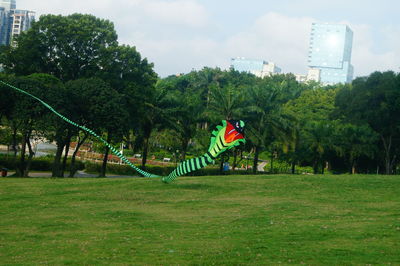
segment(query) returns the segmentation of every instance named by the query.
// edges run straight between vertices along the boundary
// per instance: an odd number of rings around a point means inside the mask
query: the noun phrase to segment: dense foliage
[[[145,168],[149,158],[159,154],[177,161],[204,153],[208,147],[209,131],[223,119],[243,119],[246,123],[247,144],[220,158],[220,170],[224,161],[229,161],[234,169],[251,162],[253,172],[257,172],[260,159],[267,162],[266,171],[275,172],[274,164],[287,165],[294,174],[299,166],[312,166],[314,173],[334,172],[395,173],[399,165],[400,145],[400,74],[392,72],[376,72],[367,77],[357,78],[352,84],[327,86],[316,83],[298,83],[293,75],[289,74],[258,78],[251,74],[228,70],[206,68],[186,74],[174,75],[159,79],[153,70],[153,65],[141,57],[134,47],[118,44],[116,34],[112,23],[89,15],[74,14],[69,16],[45,15],[16,40],[16,47],[2,47],[0,59],[4,69],[0,79],[28,91],[44,100],[69,119],[91,129],[117,147],[122,144],[130,154],[141,153],[141,167]],[[56,117],[36,101],[0,85],[0,145],[8,145],[13,152],[18,175],[27,177],[35,151],[31,142],[36,139],[44,139],[56,143],[57,149],[52,166],[53,176],[63,176],[68,169],[71,177],[76,170],[75,159],[79,147],[90,141],[94,150],[104,154],[102,168],[95,167],[104,177],[109,156],[109,149],[96,144],[96,140]],[[77,143],[70,163],[67,168],[67,156],[72,141]]]

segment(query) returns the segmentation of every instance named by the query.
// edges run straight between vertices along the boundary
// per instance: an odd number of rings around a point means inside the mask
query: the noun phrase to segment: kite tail
[[[157,178],[161,177],[164,183],[169,183],[176,179],[175,178],[200,169],[214,162],[215,158],[222,153],[245,142],[243,131],[244,123],[243,121],[231,120],[227,121],[223,120],[221,125],[217,126],[217,130],[213,131],[210,146],[207,153],[199,157],[187,160],[183,162],[167,176],[163,177],[149,173],[137,167],[130,161],[119,151],[92,130],[84,126],[82,126],[70,120],[59,113],[47,103],[32,94],[0,80],[0,83],[28,96],[34,98],[56,115],[68,123],[79,128],[84,131],[90,134],[99,140],[124,162],[144,177],[153,178]]]
[[[39,98],[25,91],[7,83],[0,80],[0,84],[1,83],[19,92],[29,96],[35,99],[55,114],[66,122],[79,128],[90,134],[95,137],[99,140],[106,146],[117,156],[123,161],[143,176],[151,178],[156,178],[160,177],[160,176],[149,173],[137,167],[131,162],[120,152],[92,130],[84,126],[82,126],[70,120],[59,113],[52,107],[48,104]]]
[[[162,177],[162,181],[165,183],[169,183],[173,181],[177,177],[184,175],[185,175],[190,172],[196,171],[200,169],[205,167],[210,164],[213,163],[215,158],[208,153],[205,154],[201,156],[181,162],[175,170],[174,170],[167,176]]]

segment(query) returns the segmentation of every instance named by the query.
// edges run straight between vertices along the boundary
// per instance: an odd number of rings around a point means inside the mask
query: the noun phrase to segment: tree
[[[344,116],[347,121],[357,125],[367,124],[379,135],[380,143],[383,153],[379,154],[383,161],[385,166],[385,174],[393,174],[394,166],[398,160],[398,147],[400,143],[400,85],[400,75],[390,71],[386,72],[375,72],[367,77],[358,78],[354,80],[351,87],[342,88],[336,98],[336,105],[340,113]]]
[[[334,110],[334,101],[337,90],[317,87],[312,84],[313,88],[308,88],[303,91],[300,96],[289,101],[285,104],[283,112],[287,115],[294,118],[293,122],[291,126],[294,131],[295,137],[292,150],[289,154],[292,165],[292,173],[295,173],[295,163],[308,163],[312,165],[315,173],[322,173],[324,168],[323,164],[327,153],[333,150],[332,145],[332,131],[334,126],[330,121],[330,117]]]
[[[208,94],[207,109],[205,113],[210,122],[215,124],[219,123],[223,119],[227,120],[234,119],[244,119],[244,112],[245,108],[248,103],[246,100],[246,93],[249,88],[256,86],[261,79],[249,73],[236,71],[232,69],[228,71],[216,72],[212,84],[209,85]],[[223,155],[220,159],[220,170],[222,173],[224,161],[229,158],[229,153],[233,154],[233,158],[232,169],[235,169],[237,165],[243,157],[238,160],[238,155],[240,155],[246,146],[239,146],[241,147],[236,147]]]
[[[363,155],[369,158],[373,158],[376,152],[376,143],[379,139],[377,134],[367,125],[357,125],[346,123],[337,123],[335,129],[335,145],[336,149],[341,156],[345,158],[348,163],[348,168],[349,173],[353,174],[357,172],[358,161]]]
[[[161,86],[155,86],[152,90],[147,92],[143,97],[144,103],[144,108],[141,112],[141,116],[139,119],[139,139],[142,143],[142,168],[145,168],[146,161],[149,148],[149,140],[153,130],[158,129],[171,128],[176,130],[177,114],[177,110],[179,109],[177,100],[181,100],[174,97],[170,92],[169,94],[167,89]]]
[[[157,80],[157,76],[153,69],[153,64],[149,63],[146,58],[142,59],[141,55],[137,52],[135,47],[124,46],[113,46],[106,49],[100,62],[101,70],[96,74],[105,81],[115,90],[123,96],[125,110],[128,115],[125,123],[136,136],[137,144],[142,145],[143,150],[142,163],[142,167],[146,167],[147,155],[150,135],[154,128],[158,126],[165,117],[163,114],[164,102],[166,93],[162,90],[156,90],[155,85]]]
[[[123,95],[114,90],[105,82],[98,78],[92,78],[88,79],[82,79],[71,81],[66,84],[68,91],[72,93],[71,103],[75,106],[77,114],[77,123],[93,130],[99,135],[103,135],[108,143],[120,142],[124,133],[127,131],[128,126],[127,122],[128,118],[128,114],[125,107],[126,102],[124,100]],[[108,160],[109,148],[105,147],[103,164],[101,169],[100,176],[105,176],[107,160]],[[87,132],[84,132],[83,138],[85,138]]]
[[[72,80],[84,77],[90,77],[99,71],[99,63],[106,48],[117,45],[117,36],[113,25],[110,21],[97,18],[91,15],[74,14],[69,16],[53,15],[45,15],[41,16],[38,22],[34,23],[30,29],[19,36],[16,40],[16,45],[10,47],[4,51],[1,58],[1,62],[8,73],[13,73],[17,75],[28,75],[34,73],[45,73],[50,74],[64,81]]]
[[[258,85],[248,89],[247,94],[248,107],[245,108],[247,123],[247,131],[255,151],[253,165],[254,174],[257,170],[259,153],[264,149],[271,145],[275,140],[286,144],[292,141],[293,132],[291,126],[291,117],[282,112],[282,106],[284,97],[282,96],[283,90],[282,82],[274,82],[274,78],[265,78]],[[271,146],[271,163],[272,163],[274,151],[274,147]]]
[[[104,56],[106,48],[117,45],[117,36],[112,23],[106,20],[100,19],[90,15],[74,14],[69,16],[43,15],[39,21],[33,24],[30,30],[21,34],[16,40],[16,45],[7,48],[3,48],[0,60],[6,72],[18,75],[28,75],[34,73],[45,73],[53,75],[63,81],[73,80],[83,77],[89,77],[99,72],[101,66],[100,62]],[[47,130],[49,139],[55,140],[57,144],[57,150],[53,166],[53,176],[63,176],[67,156],[67,152],[61,165],[60,161],[64,147],[68,150],[71,138],[77,132],[76,128],[61,121],[57,118],[51,118],[52,124],[52,130]],[[48,93],[56,97],[49,97],[51,105],[68,117],[73,118],[73,111],[68,101],[69,97],[66,91],[58,90],[59,85]]]
[[[16,156],[16,135],[19,131],[22,137],[20,158],[17,169],[17,175],[27,177],[29,172],[31,163],[34,153],[31,143],[31,139],[34,134],[38,135],[46,120],[43,117],[47,111],[45,107],[29,96],[19,93],[14,92],[14,105],[12,105],[13,109],[8,116],[9,123],[13,133],[13,140],[14,153]],[[28,92],[40,98],[45,99],[48,94],[47,88],[44,80],[51,80],[53,77],[46,75],[30,75],[32,76],[24,77],[12,78],[8,80],[11,84]],[[26,150],[28,148],[28,157],[26,161]]]
[[[169,125],[176,133],[176,138],[178,139],[180,152],[181,152],[180,159],[185,160],[189,144],[194,139],[201,127],[200,125],[206,122],[204,115],[206,104],[206,100],[204,97],[204,88],[200,88],[197,86],[201,83],[208,88],[208,84],[199,76],[199,72],[193,72],[178,77],[172,76],[159,81],[157,85],[159,88],[163,88],[168,94],[169,102],[169,110],[170,116],[168,120]]]

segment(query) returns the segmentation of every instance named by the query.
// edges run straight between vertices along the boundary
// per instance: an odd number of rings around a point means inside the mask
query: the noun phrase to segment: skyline
[[[154,69],[162,77],[178,73],[189,73],[192,69],[199,70],[206,66],[225,69],[229,67],[231,58],[242,57],[257,59],[273,62],[282,68],[283,73],[305,74],[307,70],[307,60],[311,23],[339,23],[348,25],[354,34],[352,61],[354,68],[354,76],[365,76],[376,70],[392,70],[398,72],[400,64],[400,21],[396,19],[400,4],[395,1],[384,0],[378,3],[371,1],[347,1],[339,0],[334,3],[327,1],[283,1],[279,2],[256,0],[243,2],[222,0],[214,2],[210,0],[106,0],[98,1],[88,0],[84,2],[76,0],[65,1],[57,0],[36,2],[25,0],[17,0],[17,8],[35,11],[37,20],[43,14],[58,14],[87,13],[112,21],[119,37],[119,43],[135,46],[140,53],[155,65]]]

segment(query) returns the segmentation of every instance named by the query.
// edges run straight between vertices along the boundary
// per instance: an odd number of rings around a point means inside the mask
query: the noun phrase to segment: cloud
[[[389,44],[385,49],[376,51],[375,47],[377,38],[374,38],[373,27],[363,24],[349,24],[354,34],[353,40],[352,63],[355,69],[355,76],[365,76],[375,71],[386,71],[388,70],[399,71],[400,61],[400,30],[395,28],[389,28],[379,29],[377,35],[380,35],[381,41]]]
[[[255,21],[252,26],[245,30],[228,37],[226,39],[217,41],[206,36],[203,36],[191,39],[174,39],[172,38],[160,40],[155,39],[151,41],[143,39],[137,43],[138,48],[148,54],[151,61],[154,61],[156,70],[163,76],[176,73],[185,73],[195,69],[199,70],[205,66],[214,67],[218,66],[224,69],[228,68],[230,63],[230,59],[234,57],[240,56],[274,62],[286,72],[305,73],[307,69],[307,61],[308,43],[312,20],[314,19],[305,17],[294,18],[271,12],[262,16]]]
[[[207,25],[208,17],[206,9],[195,1],[187,0],[179,0],[170,2],[164,1],[143,1],[143,8],[147,14],[152,18],[164,23],[168,23],[176,25],[196,27],[201,27]]]
[[[119,38],[120,43],[136,46],[139,52],[150,61],[155,63],[155,70],[162,76],[178,73],[185,73],[195,69],[200,69],[205,66],[214,67],[228,68],[231,58],[239,56],[275,62],[285,72],[301,73],[305,74],[307,70],[307,59],[311,22],[324,22],[317,19],[325,7],[316,0],[309,0],[308,4],[315,4],[316,11],[309,6],[295,1],[298,5],[282,4],[285,8],[279,12],[268,12],[249,21],[234,15],[235,21],[229,20],[232,16],[227,16],[212,10],[211,6],[206,6],[206,1],[194,0],[112,0],[43,0],[39,1],[25,0],[18,0],[18,8],[36,11],[38,15],[50,13],[54,14],[89,13],[99,17],[111,20],[115,25]],[[368,21],[363,23],[358,21],[345,21],[354,32],[352,63],[355,68],[355,76],[367,75],[373,71],[378,70],[384,71],[390,69],[399,71],[400,61],[400,28],[395,26],[380,27]],[[334,16],[330,16],[330,22],[340,22]],[[295,15],[305,13],[310,16],[303,16]]]
[[[238,56],[274,62],[279,67],[286,73],[290,72],[295,73],[306,73],[307,67],[308,44],[310,34],[311,24],[315,19],[308,17],[291,17],[273,12],[269,12],[255,20],[251,26],[222,40],[217,41],[211,38],[206,35],[195,38],[179,38],[157,39],[149,40],[144,38],[136,42],[138,49],[148,55],[150,60],[155,62],[155,69],[162,76],[178,73],[186,73],[194,69],[198,70],[206,66],[227,69],[230,64],[230,59]]]
[[[252,58],[261,59],[274,62],[286,72],[302,73],[306,71],[308,44],[311,26],[313,19],[308,17],[289,17],[274,12],[270,12],[257,19],[252,27],[245,31],[237,34],[228,39],[226,43],[226,50],[229,51],[231,57],[242,56]]]
[[[215,67],[221,66],[221,61],[225,61],[227,59],[216,55],[222,50],[220,44],[211,39],[203,38],[198,39],[180,40],[171,39],[157,40],[152,40],[142,39],[136,43],[139,51],[144,55],[149,55],[148,58],[150,61],[155,63],[155,70],[163,77],[173,74],[182,73],[187,73],[193,70],[199,70],[206,66]]]
[[[126,21],[130,19],[132,21],[144,21],[148,23],[153,23],[157,22],[187,27],[201,27],[207,25],[208,19],[207,10],[195,0],[175,0],[171,1],[165,0],[121,0],[117,1],[103,0],[69,0],[67,5],[65,0],[40,1],[33,4],[26,0],[18,0],[18,8],[37,10],[39,15],[48,13],[55,14],[61,14],[65,15],[73,13],[89,13],[106,18],[110,17],[117,23],[121,20]]]
[[[286,16],[282,14],[273,12],[269,12],[257,19],[251,27],[244,31],[236,34],[227,40],[225,45],[224,54],[230,53],[230,57],[241,56],[275,62],[286,73],[290,72],[295,73],[306,73],[307,69],[307,60],[310,31],[312,22],[323,22],[311,17],[300,17]],[[399,71],[400,61],[400,29],[394,26],[376,30],[380,33],[374,35],[375,28],[365,24],[355,24],[345,21],[330,21],[334,23],[348,24],[353,31],[353,41],[352,60],[355,70],[355,77],[367,75],[374,71],[385,71],[390,70]],[[377,40],[387,44],[386,49],[382,49],[383,44],[376,44]],[[378,51],[374,48],[378,46],[382,48]],[[376,38],[378,34],[381,38]]]

